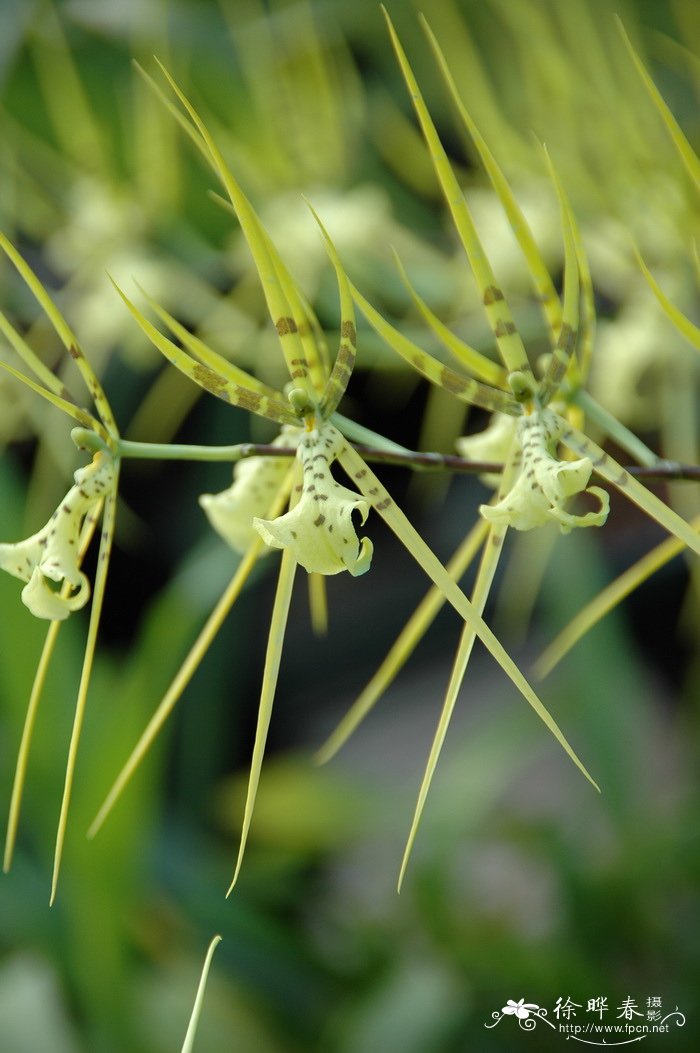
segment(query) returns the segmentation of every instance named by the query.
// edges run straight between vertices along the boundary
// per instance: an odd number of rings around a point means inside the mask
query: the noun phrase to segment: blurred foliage
[[[82,834],[234,567],[234,557],[206,528],[195,497],[225,480],[221,465],[131,466],[125,476],[118,538],[79,765],[59,899],[48,909],[48,874],[85,625],[77,615],[64,628],[37,726],[15,863],[0,885],[0,1047],[4,1053],[162,1053],[181,1047],[207,943],[221,932],[195,1048],[199,1052],[419,1053],[560,1048],[564,1036],[483,1027],[510,997],[553,1007],[555,1000],[660,996],[688,1016],[686,1027],[657,1041],[668,1051],[698,1048],[699,909],[697,592],[680,557],[578,645],[547,685],[547,701],[604,789],[595,796],[479,655],[469,675],[401,897],[394,884],[422,764],[455,641],[455,619],[441,614],[407,670],[333,765],[317,769],[310,756],[368,678],[423,592],[423,584],[379,528],[371,594],[355,581],[331,581],[329,636],[313,638],[305,598],[295,596],[279,695],[246,865],[232,898],[223,899],[236,849],[272,593],[264,570],[259,571],[187,690],[170,728],[95,841]],[[394,244],[419,293],[462,338],[483,349],[488,339],[402,89],[378,8],[369,2],[262,0],[24,3],[0,4],[1,224],[53,290],[108,385],[116,414],[129,436],[217,443],[249,438],[248,424],[208,397],[201,400],[150,352],[105,279],[106,269],[127,289],[134,276],[196,333],[271,384],[280,381],[260,295],[236,225],[207,194],[212,185],[190,145],[129,63],[166,59],[203,108],[266,223],[324,322],[335,317],[335,286],[301,193],[317,206],[354,281],[410,334],[421,322],[390,254]],[[697,232],[697,198],[625,53],[611,17],[617,11],[692,143],[700,142],[697,113],[699,17],[694,0],[477,2],[434,0],[428,13],[464,95],[510,178],[554,272],[562,267],[556,209],[532,132],[548,142],[584,234],[602,319],[593,370],[598,400],[658,443],[665,456],[697,463],[698,360],[661,314],[636,264],[631,237],[673,301],[697,318],[697,282],[689,246]],[[528,575],[543,563],[529,534],[513,549],[494,612],[512,650],[532,616],[524,664],[599,588],[657,540],[657,532],[619,504],[603,537],[556,540],[538,600]],[[63,421],[3,376],[0,380],[0,538],[17,538],[55,506],[75,458]],[[366,422],[414,448],[450,449],[464,418],[400,368],[367,330],[349,401]],[[496,268],[515,295],[518,323],[536,345],[543,335],[525,295],[525,276],[469,146],[460,139],[409,4],[392,9],[450,153],[468,186]],[[0,583],[0,799],[9,801],[15,755],[42,634],[3,574]],[[420,480],[407,496],[437,552],[452,552],[485,492],[477,482]],[[2,308],[23,321],[49,364],[58,358],[55,340],[4,262]],[[698,514],[696,489],[680,483],[669,494],[685,516]],[[405,495],[407,480],[394,469],[395,489]]]

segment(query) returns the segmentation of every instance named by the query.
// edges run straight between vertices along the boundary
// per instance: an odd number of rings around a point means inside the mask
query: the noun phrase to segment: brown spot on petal
[[[484,306],[488,306],[497,301],[501,301],[505,298],[503,293],[497,286],[488,286],[484,292],[483,299]]]
[[[296,333],[298,330],[295,320],[291,317],[280,317],[275,323],[276,330],[280,336],[287,335],[291,333]]]
[[[193,367],[193,379],[208,391],[218,397],[226,401],[230,402],[230,397],[227,389],[227,381],[219,374],[205,365],[198,364]]]
[[[341,337],[348,339],[354,346],[356,343],[356,331],[354,323],[350,320],[342,321],[341,330]]]
[[[258,393],[242,388],[236,392],[236,404],[243,409],[252,412],[257,412],[260,407],[262,396]]]
[[[572,354],[576,343],[576,331],[567,323],[563,323],[560,332],[558,340],[557,347],[568,356]]]
[[[337,368],[345,368],[346,370],[354,364],[355,356],[354,349],[346,344],[341,343],[337,356],[335,364]]]
[[[452,393],[460,393],[464,392],[468,385],[466,380],[462,378],[450,368],[445,366],[441,371],[440,376],[440,384],[448,391]]]

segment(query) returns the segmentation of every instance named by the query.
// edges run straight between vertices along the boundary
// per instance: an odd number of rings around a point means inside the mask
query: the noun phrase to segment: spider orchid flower
[[[103,508],[103,522],[87,636],[68,755],[56,837],[50,903],[54,902],[61,863],[77,757],[97,639],[115,526],[118,479],[121,458],[119,430],[104,389],[77,338],[33,270],[4,235],[0,234],[0,249],[7,256],[38,303],[73,361],[98,415],[79,405],[63,382],[48,367],[6,317],[0,313],[0,329],[29,372],[19,371],[0,359],[1,368],[79,425],[72,434],[77,446],[93,453],[92,462],[75,472],[75,482],[43,530],[21,542],[0,545],[0,567],[26,582],[21,598],[35,616],[51,621],[38,665],[24,723],[10,805],[3,866],[7,871],[11,864],[18,825],[28,756],[47,670],[62,621],[87,603],[91,589],[80,565]]]
[[[461,437],[454,443],[459,455],[465,458],[480,461],[505,462],[510,454],[517,427],[518,419],[507,414],[498,412],[493,414],[489,423],[484,430],[473,435]],[[497,487],[501,476],[493,473],[485,473],[479,477],[486,485]]]
[[[593,469],[592,461],[587,456],[574,461],[559,461],[556,456],[556,446],[566,424],[550,410],[543,409],[521,418],[517,421],[516,436],[520,448],[521,460],[520,470],[510,491],[496,505],[481,505],[480,514],[490,522],[503,524],[522,531],[529,530],[553,520],[557,522],[562,533],[569,533],[573,527],[600,526],[606,521],[609,509],[609,497],[607,492],[596,486],[586,489]],[[598,498],[600,505],[598,510],[579,515],[566,510],[565,505],[570,498],[583,491]]]
[[[259,456],[245,459],[236,464],[233,471],[233,482],[228,488],[216,494],[201,494],[199,501],[212,527],[235,552],[245,553],[257,535],[254,520],[268,513],[271,500],[280,489],[289,470],[289,459],[280,457]],[[273,440],[272,445],[283,447],[296,447],[303,431],[291,426],[285,426],[279,436]]]
[[[22,600],[35,617],[56,621],[66,620],[71,613],[85,606],[90,596],[90,586],[87,578],[80,568],[79,543],[82,524],[86,516],[112,489],[114,474],[112,460],[106,453],[99,451],[91,463],[75,472],[75,482],[47,523],[40,531],[20,542],[0,544],[0,568],[27,583],[22,591]],[[58,591],[50,586],[51,581],[59,583],[67,582],[75,590],[67,595],[65,590]]]
[[[182,108],[182,118],[223,184],[251,251],[293,387],[285,394],[258,383],[191,335],[152,302],[155,313],[180,338],[181,348],[166,337],[120,292],[129,310],[154,345],[190,379],[223,401],[301,431],[295,464],[271,508],[251,521],[256,534],[225,592],[109,792],[89,831],[92,836],[101,826],[173,708],[248,575],[263,543],[283,550],[268,637],[254,745],[237,860],[229,892],[236,886],[251,826],[278,677],[297,565],[304,567],[316,582],[345,569],[358,576],[370,567],[372,544],[356,535],[353,512],[362,524],[373,507],[465,622],[465,643],[459,655],[459,681],[474,639],[477,635],[585,776],[596,785],[539,698],[481,616],[489,587],[484,583],[472,604],[350,441],[359,428],[335,414],[352,374],[357,346],[353,298],[372,321],[372,310],[352,287],[328,235],[316,216],[337,278],[340,307],[340,342],[332,364],[319,323],[197,112],[164,68],[163,73]],[[504,297],[489,274],[484,295],[491,317],[509,352],[503,369],[471,348],[464,352],[482,380],[465,379],[398,334],[401,352],[429,378],[477,405],[518,417],[523,414],[522,398],[496,385],[525,370],[525,352],[514,345],[516,327],[505,313]],[[336,460],[356,490],[339,485],[331,469]],[[572,326],[568,324],[561,339],[568,350]],[[557,359],[557,370],[568,365],[563,349]],[[549,290],[541,280],[542,302],[549,301]],[[503,479],[510,485],[510,464]],[[488,551],[496,554],[501,548],[493,544]],[[340,420],[345,436],[333,425]],[[567,291],[572,282],[570,266]]]
[[[269,547],[290,549],[298,563],[309,572],[330,575],[347,570],[355,577],[364,573],[370,568],[373,546],[368,537],[358,541],[352,519],[353,512],[358,512],[361,524],[365,523],[370,505],[361,495],[337,483],[331,473],[330,466],[347,444],[335,427],[326,422],[303,435],[297,453],[303,469],[303,481],[300,499],[293,509],[274,520],[255,519],[252,524]]]
[[[446,153],[393,24],[385,10],[388,30],[434,169],[477,286],[502,366],[466,343],[439,319],[413,288],[399,263],[399,270],[421,316],[459,368],[426,351],[383,318],[354,285],[351,290],[356,305],[379,336],[428,381],[463,402],[512,418],[512,425],[497,415],[485,435],[460,445],[463,456],[496,456],[505,463],[496,500],[481,512],[489,528],[486,535],[471,531],[449,565],[456,578],[485,539],[472,597],[472,609],[481,616],[493,583],[509,525],[523,531],[554,519],[564,533],[575,526],[602,525],[608,513],[608,495],[588,483],[593,471],[630,499],[695,552],[700,552],[698,533],[609,456],[581,430],[586,425],[576,398],[587,378],[590,365],[595,316],[592,279],[576,221],[564,189],[547,154],[547,163],[559,206],[564,247],[563,289],[560,297],[533,234],[505,176],[462,101],[439,44],[423,18],[423,27],[449,93],[476,149],[526,261],[534,293],[541,308],[551,348],[541,377],[535,377],[527,350],[501,286],[482,243],[468,203]],[[415,612],[384,662],[321,751],[324,760],[334,753],[375,703],[433,619],[443,600],[438,592],[430,592]],[[465,614],[465,624],[419,792],[399,878],[401,884],[476,635],[485,641],[484,626]],[[541,701],[522,683],[521,692],[571,756],[570,749]],[[568,510],[567,501],[584,490],[598,499],[599,509],[580,516]],[[500,645],[492,650],[504,670],[510,670],[510,661]],[[578,460],[558,460],[557,446],[566,447]],[[451,600],[447,584],[432,574],[444,597]],[[555,401],[564,403],[562,418],[550,407]],[[339,456],[344,468],[349,457],[346,451]],[[389,522],[390,502],[381,514]]]

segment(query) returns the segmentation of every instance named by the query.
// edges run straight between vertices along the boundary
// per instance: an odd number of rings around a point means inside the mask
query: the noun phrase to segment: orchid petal
[[[336,482],[329,467],[346,444],[342,436],[331,424],[325,423],[318,429],[308,432],[300,441],[298,455],[303,467],[303,486],[300,499],[292,510],[274,520],[254,519],[253,525],[267,545],[276,548],[286,548],[292,551],[298,563],[310,573],[335,574],[348,569],[354,577],[369,570],[373,548],[370,539],[357,540],[352,515],[358,512],[362,525],[366,520],[370,506],[362,496]]]

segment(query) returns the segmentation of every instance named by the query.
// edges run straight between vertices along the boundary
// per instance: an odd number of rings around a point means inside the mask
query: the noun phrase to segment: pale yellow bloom
[[[519,418],[504,413],[496,412],[492,416],[486,428],[478,433],[457,439],[455,445],[460,456],[468,460],[502,463],[506,462],[515,440],[517,426]],[[487,485],[497,487],[501,475],[492,473],[486,473],[478,477]]]
[[[235,465],[233,472],[233,481],[230,487],[216,494],[202,494],[199,501],[213,529],[237,552],[245,552],[257,534],[253,524],[254,519],[266,513],[283,481],[291,463],[289,457],[247,457]],[[285,426],[272,445],[283,447],[296,447],[302,433],[300,429]]]
[[[69,491],[44,528],[21,542],[0,544],[0,568],[27,583],[22,591],[22,601],[36,617],[52,620],[65,620],[71,612],[83,607],[89,599],[90,585],[79,564],[79,546],[81,526],[86,515],[111,489],[114,477],[112,461],[106,453],[98,452],[91,463],[76,471],[74,476],[75,484]],[[67,582],[75,591],[66,596],[50,586],[49,581],[60,583]]]
[[[365,523],[370,505],[361,495],[337,483],[331,473],[330,467],[345,445],[345,439],[332,425],[325,423],[301,437],[297,455],[303,465],[303,486],[300,499],[293,509],[274,520],[254,519],[254,526],[268,546],[279,548],[289,548],[300,565],[308,571],[328,575],[347,570],[357,577],[369,569],[373,550],[372,542],[366,538],[358,540],[352,518],[353,511],[359,514],[361,524]]]
[[[544,409],[520,418],[517,425],[516,438],[520,448],[521,461],[519,471],[511,490],[496,505],[481,505],[480,510],[483,517],[492,522],[502,523],[519,530],[528,530],[551,521],[557,522],[563,534],[575,527],[599,526],[605,522],[609,509],[609,496],[599,487],[586,488],[593,469],[592,461],[586,457],[573,461],[559,461],[556,456],[557,443],[565,427],[564,422],[550,410]],[[599,509],[580,515],[568,512],[565,507],[568,500],[575,495],[584,491],[595,496],[600,504]]]

